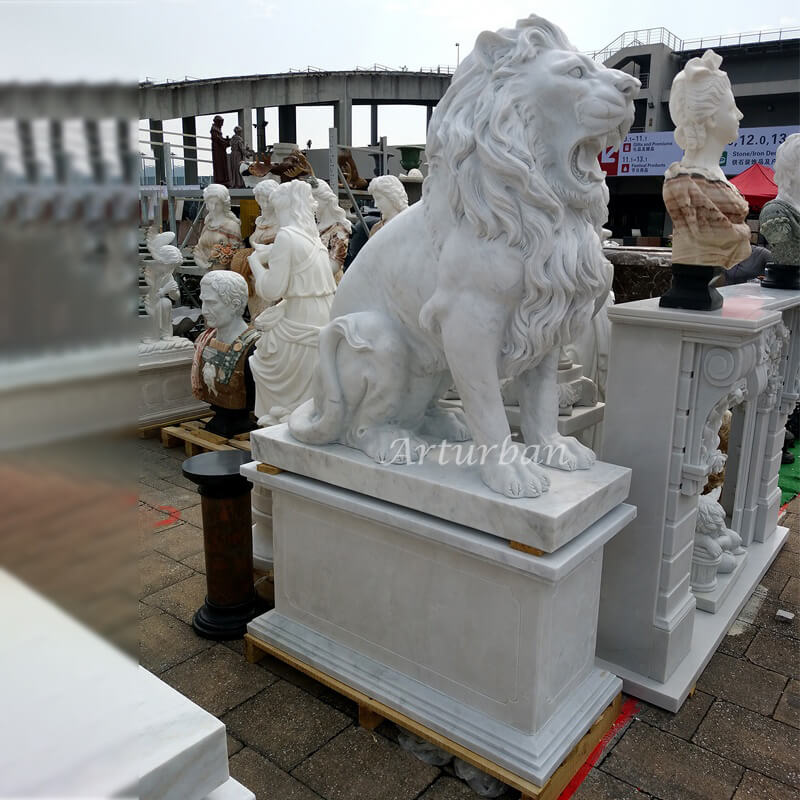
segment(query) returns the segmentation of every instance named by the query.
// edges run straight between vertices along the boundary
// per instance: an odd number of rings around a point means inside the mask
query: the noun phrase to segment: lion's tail
[[[341,316],[321,328],[319,340],[319,362],[317,368],[315,397],[298,407],[291,415],[289,421],[289,430],[295,438],[308,444],[316,445],[329,444],[340,439],[345,425],[346,405],[337,366],[337,351],[342,340],[354,351],[364,351],[373,349],[370,343],[358,334],[358,314]]]

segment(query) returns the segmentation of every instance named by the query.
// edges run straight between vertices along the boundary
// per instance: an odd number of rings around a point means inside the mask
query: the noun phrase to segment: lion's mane
[[[548,144],[532,135],[518,109],[529,102],[529,94],[520,98],[515,76],[520,65],[547,49],[575,50],[561,30],[536,15],[518,22],[516,28],[481,34],[472,53],[465,58],[430,120],[426,150],[430,171],[422,189],[427,211],[448,207],[455,225],[463,217],[477,236],[490,240],[504,239],[506,246],[518,250],[523,263],[524,295],[510,322],[501,354],[500,375],[510,377],[535,364],[554,347],[573,340],[589,322],[596,299],[608,293],[613,269],[603,255],[599,232],[608,215],[605,203],[588,208],[572,208],[554,192],[539,164],[547,161]],[[435,251],[441,251],[443,231],[431,226]]]

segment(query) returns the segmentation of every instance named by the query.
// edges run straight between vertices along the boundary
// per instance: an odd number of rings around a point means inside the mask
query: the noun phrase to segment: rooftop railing
[[[791,27],[712,36],[682,40],[666,28],[660,27],[625,32],[604,48],[590,54],[594,60],[604,63],[625,48],[663,44],[678,52],[690,50],[751,44],[800,38],[800,27]]]

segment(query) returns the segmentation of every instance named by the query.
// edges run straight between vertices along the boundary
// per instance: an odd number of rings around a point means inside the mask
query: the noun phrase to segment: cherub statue
[[[257,294],[268,303],[279,301],[261,313],[254,324],[261,336],[250,363],[256,384],[255,412],[260,425],[265,426],[285,421],[296,407],[312,396],[312,379],[318,360],[319,329],[328,322],[336,286],[331,269],[327,250],[320,240],[313,212],[313,201],[310,185],[301,181],[291,181],[276,188],[270,198],[281,227],[272,245],[257,245],[249,259]],[[269,270],[263,266],[269,260]]]
[[[169,231],[158,234],[153,226],[147,233],[147,246],[152,259],[145,267],[145,277],[148,287],[148,292],[144,299],[145,311],[154,322],[154,336],[146,337],[144,341],[154,341],[173,338],[172,319],[172,305],[179,300],[179,289],[172,271],[183,262],[183,257],[178,247],[174,246],[175,234]]]
[[[736,139],[742,114],[736,106],[727,74],[719,69],[722,58],[712,50],[707,50],[701,58],[692,58],[673,81],[669,104],[670,113],[675,124],[675,141],[685,151],[681,161],[671,164],[665,172],[663,199],[673,222],[673,275],[679,277],[689,269],[689,275],[697,275],[693,267],[729,268],[750,256],[750,229],[744,221],[750,207],[737,188],[728,181],[719,165],[721,155],[727,144]],[[689,307],[693,305],[681,305],[675,280],[671,291],[662,298],[661,305]],[[715,290],[708,295],[708,305],[699,308],[717,308],[723,303],[721,296]]]
[[[381,213],[381,220],[371,228],[370,237],[372,237],[390,221],[409,206],[407,193],[402,183],[397,177],[390,175],[385,175],[372,179],[368,191],[373,197],[377,206]]]
[[[800,132],[790,136],[778,147],[775,164],[775,180],[778,186],[778,196],[764,205],[760,215],[760,231],[768,241],[775,265],[800,267]],[[766,270],[769,278],[774,268],[771,264]],[[792,271],[796,280],[797,269]],[[799,288],[796,286],[788,286],[784,288]]]
[[[228,189],[220,184],[211,184],[203,190],[203,197],[207,211],[202,232],[194,249],[194,257],[197,265],[209,269],[215,266],[228,266],[233,251],[242,247],[242,242],[240,222],[231,209],[230,195]]]
[[[737,563],[735,556],[745,554],[740,535],[727,527],[725,510],[719,502],[722,487],[718,487],[711,492],[700,496],[699,500],[691,574],[691,585],[693,590],[708,592],[716,588],[718,574],[726,574],[733,571]]]
[[[336,195],[326,182],[314,179],[310,183],[312,187],[312,194],[317,203],[316,215],[319,234],[322,242],[328,250],[331,270],[338,285],[343,275],[343,266],[347,253],[353,224],[348,220],[344,210],[340,206]]]

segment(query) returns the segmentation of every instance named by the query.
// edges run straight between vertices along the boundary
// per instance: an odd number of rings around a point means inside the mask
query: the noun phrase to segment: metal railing
[[[718,35],[682,40],[665,27],[626,31],[605,47],[589,54],[594,60],[604,63],[622,50],[631,47],[664,44],[675,52],[715,47],[732,46],[800,38],[800,27],[793,27],[755,31],[742,33]]]
[[[800,38],[800,27],[785,28],[723,35],[684,40],[681,47],[683,51],[708,48],[740,45]]]

